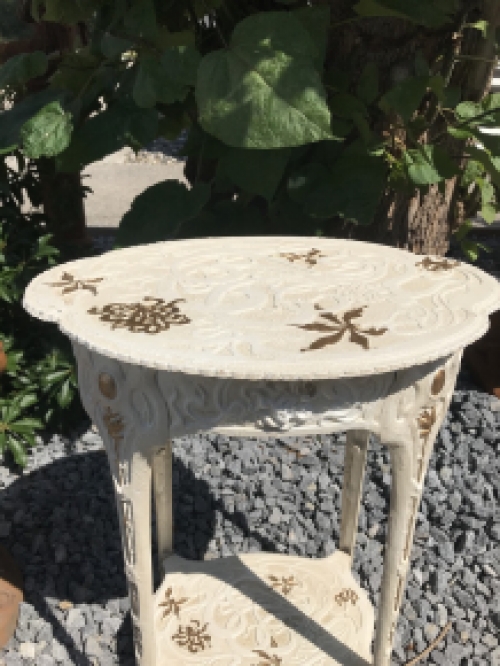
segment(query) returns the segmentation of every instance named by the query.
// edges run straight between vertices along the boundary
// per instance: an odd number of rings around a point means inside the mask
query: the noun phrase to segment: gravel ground
[[[74,664],[85,666],[134,666],[132,632],[117,518],[111,480],[100,437],[87,419],[77,431],[64,435],[43,433],[24,473],[6,463],[0,464],[0,539],[19,561],[25,576],[25,597],[16,634],[0,655],[0,666]],[[500,401],[478,390],[462,368],[449,413],[440,432],[431,461],[416,530],[409,577],[395,642],[392,664],[403,665],[428,646],[450,620],[453,628],[423,662],[440,666],[500,666]],[[200,436],[174,440],[175,551],[181,556],[198,559],[229,556],[233,553],[266,550],[320,558],[333,551],[338,541],[345,435],[315,438],[263,440]],[[369,455],[353,572],[376,606],[379,597],[391,475],[388,454],[374,441]],[[134,161],[171,160],[182,143],[159,142],[138,154]],[[483,255],[478,266],[489,271],[500,271],[500,241],[492,240],[493,253]],[[96,245],[103,251],[111,247],[112,237],[97,238]],[[455,247],[449,256],[459,256]]]

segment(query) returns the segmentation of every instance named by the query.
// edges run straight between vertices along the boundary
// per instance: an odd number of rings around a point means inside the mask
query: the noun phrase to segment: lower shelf
[[[155,627],[158,666],[326,666],[366,666],[372,663],[371,648],[374,626],[374,610],[366,595],[353,578],[348,557],[341,551],[329,557],[317,560],[265,553],[251,554],[202,562],[188,561],[173,555],[165,560],[166,577],[155,596]]]

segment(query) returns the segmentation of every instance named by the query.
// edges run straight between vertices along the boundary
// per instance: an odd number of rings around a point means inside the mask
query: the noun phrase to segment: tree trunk
[[[328,57],[337,67],[350,66],[355,62],[360,73],[367,62],[376,62],[379,66],[383,87],[387,88],[388,84],[410,74],[416,51],[421,50],[429,62],[433,62],[439,54],[444,52],[450,63],[448,75],[451,85],[461,84],[463,98],[479,101],[489,89],[495,65],[495,46],[494,29],[500,25],[500,4],[495,0],[482,0],[482,15],[493,26],[488,39],[484,39],[478,31],[470,29],[463,43],[453,40],[453,32],[462,32],[462,25],[456,25],[434,33],[397,19],[376,19],[344,26],[332,34]],[[373,224],[366,228],[346,224],[340,234],[352,238],[381,243],[407,249],[418,254],[444,255],[449,249],[451,234],[463,220],[461,208],[457,204],[457,183],[455,178],[445,183],[444,188],[431,187],[425,195],[416,190],[414,194],[386,193]],[[331,0],[334,21],[343,21],[350,11],[351,3],[344,0]],[[451,49],[481,58],[470,63],[453,66],[454,60]],[[454,141],[449,143],[462,152],[464,143]],[[459,23],[466,23],[466,4]],[[432,130],[439,133],[443,128],[438,125]]]

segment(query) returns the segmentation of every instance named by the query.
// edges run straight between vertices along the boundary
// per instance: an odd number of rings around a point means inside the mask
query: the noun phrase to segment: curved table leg
[[[356,540],[360,507],[370,433],[364,430],[353,430],[346,433],[347,440],[345,453],[344,480],[342,495],[341,522],[339,549],[349,555],[352,562]]]
[[[162,576],[164,575],[163,566],[164,559],[173,553],[173,515],[172,492],[172,443],[169,439],[167,444],[156,452],[153,458],[153,484],[156,514],[156,529],[157,537],[158,559]]]
[[[444,363],[431,363],[423,368],[424,372],[411,385],[411,375],[419,369],[400,373],[403,388],[387,399],[386,420],[381,429],[381,442],[389,447],[391,457],[392,481],[388,533],[385,549],[382,585],[375,639],[374,666],[389,666],[391,653],[410,560],[415,523],[422,495],[425,476],[435,440],[449,406],[458,371],[461,354],[457,354]]]

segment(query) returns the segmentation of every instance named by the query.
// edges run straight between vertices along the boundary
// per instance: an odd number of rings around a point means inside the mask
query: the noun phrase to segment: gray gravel
[[[72,664],[133,665],[129,608],[112,486],[101,439],[87,420],[78,431],[64,437],[46,434],[33,451],[24,475],[5,463],[0,468],[0,537],[22,566],[25,576],[26,598],[15,637],[0,655],[1,666]],[[450,619],[453,628],[424,664],[500,666],[500,447],[499,443],[500,401],[476,390],[463,372],[433,454],[418,522],[407,589],[398,628],[393,663],[401,665],[429,644]],[[345,435],[318,438],[259,440],[201,436],[174,440],[175,550],[186,558],[224,557],[233,553],[266,550],[317,557],[332,553],[338,541]],[[380,588],[390,480],[389,455],[374,442],[369,458],[354,568],[356,575],[376,605]]]

